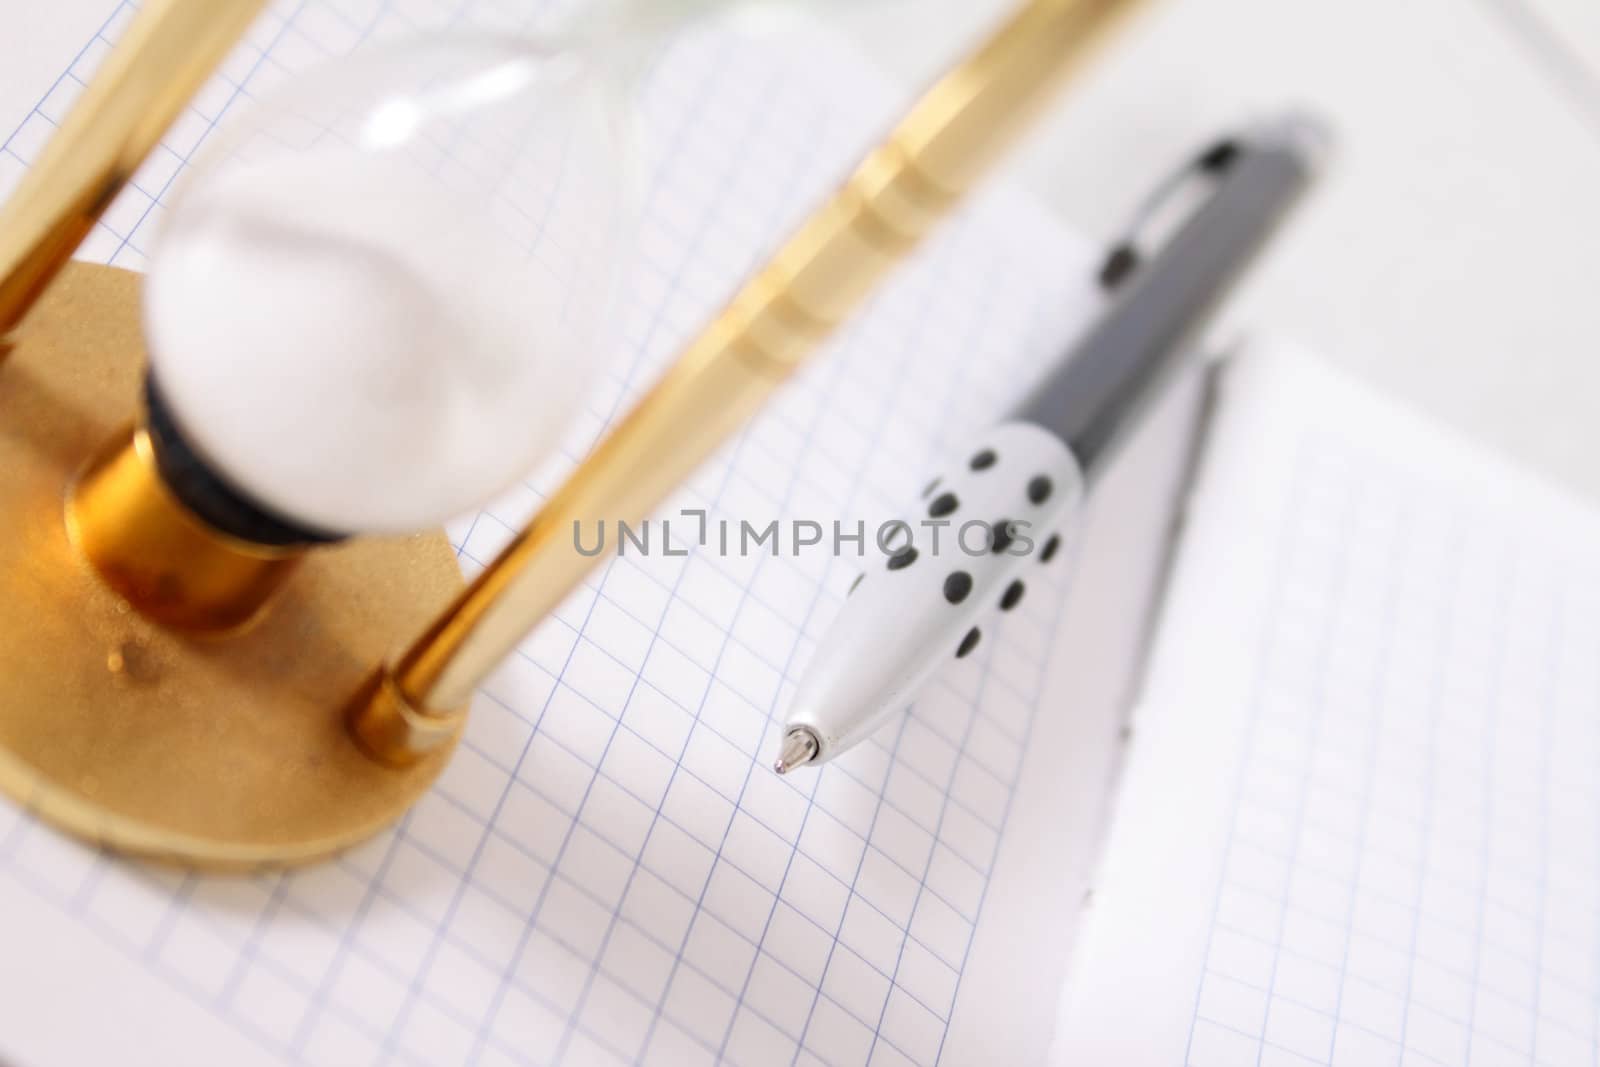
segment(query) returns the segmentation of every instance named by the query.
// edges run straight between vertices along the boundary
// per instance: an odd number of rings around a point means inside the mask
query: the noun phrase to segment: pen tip
[[[774,769],[780,776],[795,768],[811,762],[817,755],[820,747],[817,737],[808,727],[794,727],[786,733],[780,754],[774,765]]]

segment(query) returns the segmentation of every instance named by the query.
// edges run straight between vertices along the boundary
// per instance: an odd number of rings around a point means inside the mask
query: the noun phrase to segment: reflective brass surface
[[[448,759],[454,732],[424,758],[400,770],[373,760],[354,742],[344,724],[345,709],[384,657],[450,600],[463,585],[452,551],[441,534],[385,541],[366,540],[310,553],[256,625],[236,637],[188,638],[145,619],[111,591],[69,541],[63,516],[68,486],[94,455],[135,419],[142,361],[136,274],[70,263],[13,336],[13,354],[0,367],[0,788],[59,826],[114,848],[209,866],[241,867],[310,861],[358,841],[393,821],[426,790]]]
[[[388,672],[382,671],[372,675],[347,708],[347,725],[355,739],[369,755],[382,762],[399,767],[411,765],[453,742],[460,726],[460,714],[442,714],[415,707],[404,695]]]
[[[265,0],[145,0],[114,50],[109,54],[9,199],[0,208],[0,336],[14,327],[90,230],[98,218],[265,5]]]
[[[304,552],[243,542],[212,529],[179,502],[160,479],[150,438],[143,428],[130,427],[114,436],[69,491],[65,517],[69,537],[107,584],[147,617],[174,628],[219,633],[241,630],[263,613],[269,600],[295,570]]]
[[[1033,114],[1057,82],[1078,66],[1114,20],[1138,0],[1032,0],[1018,8],[971,56],[934,85],[826,204],[813,214],[690,345],[663,377],[585,460],[490,566],[390,669],[389,680],[410,707],[424,710],[459,706],[532,627],[577,586],[596,561],[574,550],[573,522],[639,522],[737,429],[958,201]]]

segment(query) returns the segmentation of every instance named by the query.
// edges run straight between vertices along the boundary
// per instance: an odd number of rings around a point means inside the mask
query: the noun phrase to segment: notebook
[[[678,542],[690,554],[611,557],[519,650],[475,700],[464,742],[438,786],[392,831],[324,865],[246,877],[216,877],[99,855],[0,801],[0,1061],[20,1067],[109,1062],[128,1064],[917,1064],[1039,1061],[1050,1040],[1072,881],[1084,879],[1123,688],[1132,670],[1175,482],[1185,468],[1195,391],[1126,461],[1079,546],[1080,568],[1054,567],[981,651],[943,674],[910,714],[838,763],[780,778],[770,768],[789,692],[863,561],[826,552],[729,554]],[[704,508],[708,521],[882,521],[947,444],[997,416],[1095,308],[1091,248],[1018,194],[996,187],[940,232],[804,374],[663,509]],[[449,530],[469,574],[481,566],[792,224],[823,196],[906,101],[834,36],[806,23],[771,19],[692,30],[658,57],[641,88],[639,169],[647,194],[614,375],[580,416],[565,454],[511,494]],[[94,230],[81,255],[137,270],[146,264],[166,202],[192,156],[237,109],[298,69],[381,37],[454,29],[527,31],[548,14],[541,4],[508,0],[294,0],[272,6]],[[22,173],[135,9],[107,2],[96,33],[0,136],[0,190]],[[1063,668],[1077,676],[1077,718],[1057,714]],[[1041,996],[1012,995],[1019,972]]]
[[[1347,382],[1287,346],[1267,345],[1226,370],[1137,708],[1110,841],[1081,925],[1053,1060],[1065,1064],[1588,1064],[1600,1053],[1600,658],[1600,513]]]

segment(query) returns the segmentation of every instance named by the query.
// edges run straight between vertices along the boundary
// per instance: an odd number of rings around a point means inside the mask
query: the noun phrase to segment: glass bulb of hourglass
[[[619,83],[574,53],[543,52],[522,41],[481,38],[372,49],[292,80],[210,144],[170,208],[148,271],[144,312],[154,391],[188,446],[221,481],[267,514],[322,534],[410,531],[472,510],[514,484],[554,448],[611,350],[612,304],[634,208]]]

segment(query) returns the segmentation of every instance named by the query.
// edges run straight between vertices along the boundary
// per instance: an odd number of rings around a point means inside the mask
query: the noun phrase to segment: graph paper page
[[[23,1067],[73,1063],[545,1064],[938,1064],[985,908],[1067,583],[1067,558],[1032,581],[1030,596],[977,653],[941,672],[915,710],[834,765],[778,778],[769,769],[788,693],[862,562],[828,553],[726,555],[685,543],[691,524],[673,524],[679,556],[613,557],[525,644],[475,701],[464,743],[437,788],[392,831],[334,861],[295,872],[224,878],[127,863],[90,851],[0,804],[0,1057]],[[693,478],[664,514],[703,508],[712,522],[893,516],[941,446],[995,415],[1090,310],[1089,250],[1023,201],[997,191],[955,220],[752,426]],[[891,117],[901,99],[828,36],[794,24],[759,39],[725,29],[697,31],[677,42],[646,78],[640,124],[646,204],[617,373],[583,413],[564,459],[451,532],[469,573],[497,552],[563,473]],[[146,265],[170,193],[219,123],[294,71],[373,39],[447,28],[523,29],[537,21],[537,4],[329,0],[274,5],[94,230],[83,255],[133,269]],[[133,13],[128,3],[107,5],[101,28],[0,145],[0,191],[17,179]]]
[[[1301,355],[1256,352],[1229,370],[1135,726],[1128,772],[1110,845],[1073,965],[1055,1059],[1062,1064],[1568,1065],[1595,1061],[1600,992],[1600,515],[1364,392]]]

